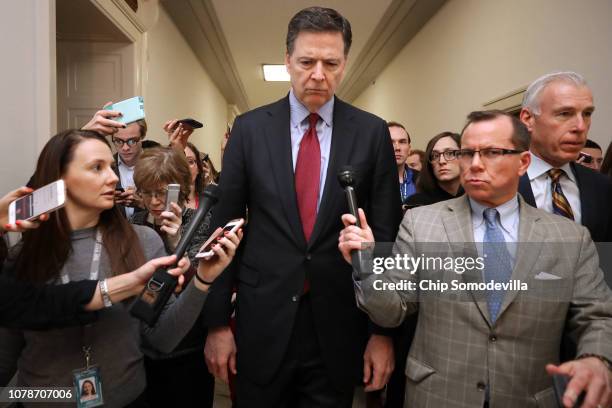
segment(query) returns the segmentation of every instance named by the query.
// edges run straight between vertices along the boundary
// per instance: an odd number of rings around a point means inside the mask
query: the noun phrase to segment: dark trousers
[[[149,407],[182,407],[193,406],[195,402],[199,408],[211,408],[214,396],[214,378],[208,371],[202,350],[173,358],[155,360],[145,357],[145,364],[147,380],[146,399]]]
[[[284,358],[278,371],[270,383],[263,385],[255,383],[238,372],[236,386],[236,408],[275,408],[279,407],[296,408],[304,408],[327,407],[334,408],[351,407],[353,396],[353,387],[345,390],[338,390],[332,384],[322,359],[314,325],[311,304],[309,295],[305,295],[301,300],[298,309],[291,338]]]

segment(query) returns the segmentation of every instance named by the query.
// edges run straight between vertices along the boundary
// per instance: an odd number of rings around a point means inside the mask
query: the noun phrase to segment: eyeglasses
[[[131,147],[140,142],[142,138],[140,137],[132,138],[125,140],[119,139],[114,137],[113,136],[112,141],[116,148],[121,148],[126,144],[130,147]]]
[[[149,200],[154,197],[158,199],[163,201],[166,199],[167,193],[167,188],[155,191],[139,190],[138,189],[137,194],[143,199]]]
[[[439,162],[440,157],[445,157],[443,158],[447,161],[452,161],[456,159],[457,159],[458,150],[446,150],[442,152],[439,152],[433,151],[430,156],[430,160],[428,160],[432,163],[437,162]]]
[[[457,157],[463,162],[468,163],[472,161],[475,154],[478,153],[480,157],[480,159],[486,162],[491,162],[497,160],[502,157],[506,155],[520,154],[525,150],[517,150],[501,148],[486,148],[478,150],[472,149],[461,149],[456,152]]]

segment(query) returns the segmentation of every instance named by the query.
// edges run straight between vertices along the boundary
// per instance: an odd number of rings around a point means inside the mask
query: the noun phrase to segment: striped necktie
[[[552,201],[553,213],[559,215],[563,216],[574,221],[574,217],[572,209],[566,197],[563,192],[560,182],[560,177],[566,173],[563,169],[553,168],[548,171],[548,174],[551,179]]]

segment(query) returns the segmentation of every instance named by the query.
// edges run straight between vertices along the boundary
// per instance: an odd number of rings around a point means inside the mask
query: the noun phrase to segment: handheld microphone
[[[357,199],[354,186],[355,182],[356,172],[352,166],[343,166],[341,171],[337,175],[339,183],[344,189],[350,213],[356,218],[355,226],[361,227],[358,211]],[[360,274],[364,264],[363,262],[361,250],[353,250],[351,254],[353,269]]]
[[[176,288],[178,281],[178,277],[171,275],[167,273],[167,268],[163,267],[157,269],[145,286],[144,290],[134,303],[130,311],[131,315],[145,322],[150,326],[154,326],[168,300]],[[203,194],[203,198],[186,232],[181,238],[176,248],[175,253],[178,263],[183,256],[189,243],[206,215],[219,198],[220,190],[218,186],[211,184],[205,187]]]

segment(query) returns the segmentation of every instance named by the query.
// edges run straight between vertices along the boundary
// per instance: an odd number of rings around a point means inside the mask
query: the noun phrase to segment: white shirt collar
[[[541,176],[547,172],[554,167],[536,155],[531,151],[531,163],[527,171],[528,176],[531,181]],[[576,178],[571,168],[570,163],[566,163],[559,169],[563,170],[568,177],[572,182],[577,183]]]
[[[519,204],[518,197],[516,194],[514,197],[501,205],[493,208],[496,208],[499,214],[499,218],[501,226],[507,233],[511,233],[519,215]],[[473,225],[476,227],[480,227],[484,222],[484,218],[483,213],[485,209],[490,208],[479,203],[469,197],[470,206],[472,211],[472,215]]]

